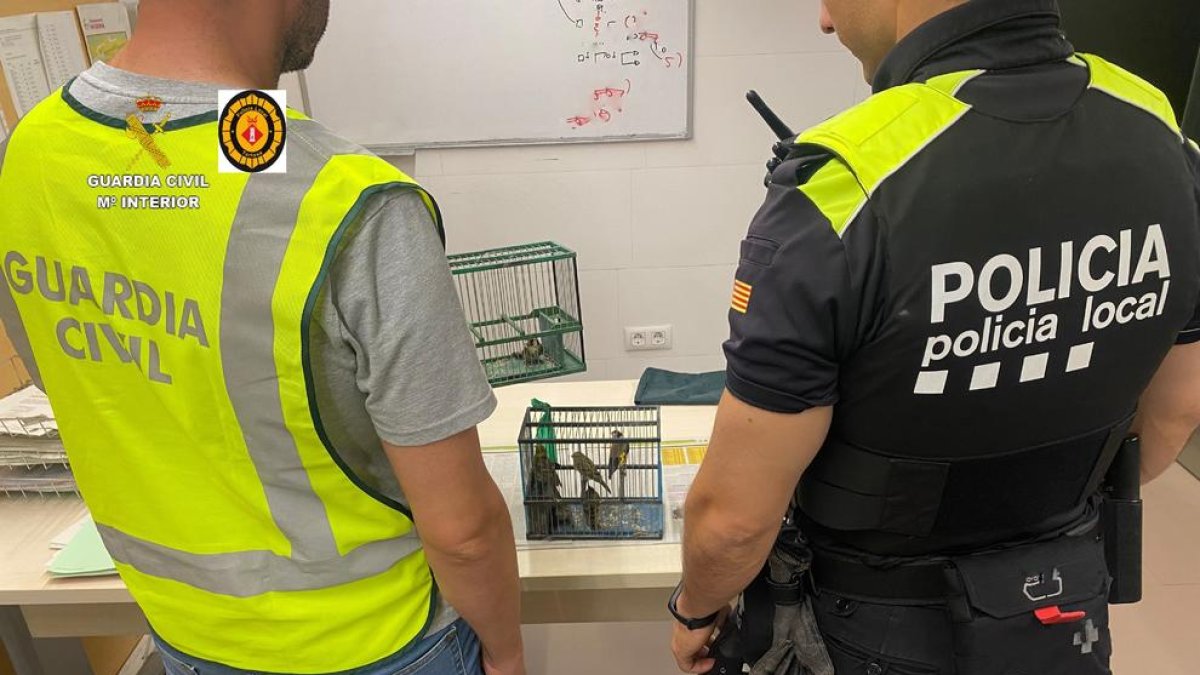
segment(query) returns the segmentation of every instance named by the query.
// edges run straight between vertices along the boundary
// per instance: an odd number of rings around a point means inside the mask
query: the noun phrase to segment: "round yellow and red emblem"
[[[257,173],[270,168],[281,155],[286,134],[286,116],[274,99],[262,91],[250,90],[234,96],[222,111],[219,128],[221,150],[230,163],[242,171]]]

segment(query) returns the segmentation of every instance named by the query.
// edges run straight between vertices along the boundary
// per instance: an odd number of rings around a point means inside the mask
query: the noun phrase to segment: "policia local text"
[[[27,257],[18,251],[10,251],[4,257],[4,276],[13,293],[24,295],[38,293],[48,301],[77,307],[90,305],[110,317],[120,316],[127,320],[138,321],[152,328],[162,328],[166,334],[180,340],[192,340],[207,349],[209,342],[199,302],[189,298],[180,298],[170,291],[160,292],[147,283],[113,272],[91,272],[87,268],[37,256],[31,265]],[[60,348],[71,358],[99,363],[112,360],[137,366],[151,382],[172,385],[172,376],[165,371],[158,340],[120,333],[111,323],[90,322],[68,315],[56,322],[55,332]],[[94,277],[101,283],[97,288],[93,282]]]
[[[1053,313],[1040,314],[1037,306],[1070,298],[1075,285],[1087,294],[1080,328],[1083,333],[1160,316],[1165,307],[1171,276],[1166,243],[1161,225],[1151,225],[1139,234],[1137,245],[1131,229],[1122,230],[1116,238],[1105,234],[1091,238],[1080,247],[1073,241],[1061,242],[1058,253],[1060,261],[1058,279],[1043,279],[1043,248],[1031,249],[1024,264],[1015,255],[1003,254],[990,258],[978,271],[966,262],[945,263],[932,266],[931,326],[945,322],[948,308],[973,296],[989,315],[979,329],[931,336],[926,343],[922,368],[953,355],[960,358],[1052,341],[1058,337],[1060,316]],[[1100,301],[1096,297],[1114,286],[1118,289],[1143,284],[1149,277],[1161,281],[1159,289]],[[1024,294],[1028,314],[1006,322],[1002,312],[1012,310]]]

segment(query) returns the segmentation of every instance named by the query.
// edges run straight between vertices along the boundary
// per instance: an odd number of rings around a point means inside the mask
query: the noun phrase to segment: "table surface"
[[[87,512],[80,499],[67,497],[25,498],[0,498],[0,605],[48,605],[132,603],[131,597],[118,577],[78,579],[52,579],[44,570],[51,553],[48,542]],[[640,544],[627,546],[607,544],[602,545],[520,550],[518,558],[523,587],[527,591],[572,591],[673,588],[681,573],[679,544]],[[498,409],[480,428],[481,443],[488,452],[514,448],[529,400],[535,397],[557,406],[611,406],[632,405],[636,381],[611,382],[534,383],[497,389]],[[662,428],[664,441],[703,440],[710,436],[716,407],[674,407],[662,409]]]

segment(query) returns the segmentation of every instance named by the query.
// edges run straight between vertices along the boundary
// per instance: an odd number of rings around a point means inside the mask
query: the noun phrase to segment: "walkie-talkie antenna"
[[[765,102],[756,91],[752,90],[746,94],[746,98],[770,128],[781,141],[793,138],[795,134],[789,126],[781,120]]]

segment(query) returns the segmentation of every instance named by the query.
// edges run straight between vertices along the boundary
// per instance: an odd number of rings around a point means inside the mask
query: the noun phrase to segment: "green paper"
[[[111,575],[116,573],[115,565],[104,545],[93,519],[89,516],[78,531],[67,545],[55,558],[48,567],[49,572],[55,577],[74,577]]]

